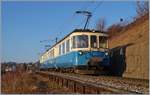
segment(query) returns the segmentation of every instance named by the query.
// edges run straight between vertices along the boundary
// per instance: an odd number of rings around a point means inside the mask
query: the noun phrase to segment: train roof
[[[44,52],[43,54],[54,47],[55,46],[66,38],[73,33],[80,32],[82,32],[89,33],[87,32],[92,33],[102,33],[107,34],[109,33],[102,31],[104,32],[96,30],[84,29],[74,29],[73,31],[60,40],[51,47]]]

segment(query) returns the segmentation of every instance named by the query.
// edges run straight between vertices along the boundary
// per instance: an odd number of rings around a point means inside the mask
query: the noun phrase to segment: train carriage
[[[108,42],[107,37],[108,37],[107,33],[101,32],[100,31],[88,30],[76,29],[58,42],[45,52],[44,52],[40,58],[40,62],[41,64],[40,68],[43,69],[67,69],[71,68],[75,69],[84,69],[89,70],[93,68],[98,69],[102,67],[107,67],[111,64],[109,64],[108,45]]]

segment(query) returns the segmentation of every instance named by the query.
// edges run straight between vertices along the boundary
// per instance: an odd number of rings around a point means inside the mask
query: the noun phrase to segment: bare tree
[[[149,11],[149,1],[137,1],[136,4],[136,11],[138,15],[138,17],[140,17],[148,13]]]
[[[105,19],[104,18],[100,18],[98,21],[97,25],[96,26],[97,30],[102,31],[104,31],[106,23]]]
[[[107,31],[108,31],[110,37],[116,35],[117,34],[122,30],[124,26],[121,26],[120,22],[119,24],[114,24],[109,27],[108,27]]]

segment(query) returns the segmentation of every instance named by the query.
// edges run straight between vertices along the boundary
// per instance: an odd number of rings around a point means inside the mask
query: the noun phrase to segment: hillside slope
[[[125,62],[126,66],[125,70],[123,74],[123,77],[135,78],[142,79],[148,79],[149,77],[149,20],[147,16],[146,19],[145,19],[139,23],[134,25],[122,33],[117,36],[115,36],[109,39],[109,48],[114,48],[116,47],[130,45],[126,47],[125,54]],[[137,23],[136,21],[135,23]],[[115,64],[114,62],[113,64]]]

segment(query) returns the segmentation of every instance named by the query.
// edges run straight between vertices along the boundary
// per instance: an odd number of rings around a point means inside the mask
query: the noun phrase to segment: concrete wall
[[[126,67],[124,72],[123,73],[123,77],[135,78],[142,79],[148,79],[149,77],[149,23],[148,18],[143,21],[142,22],[135,25],[129,29],[120,34],[121,35],[115,36],[109,39],[109,48],[114,48],[122,46],[126,46],[125,55],[125,65]],[[116,63],[111,63],[114,64]]]

